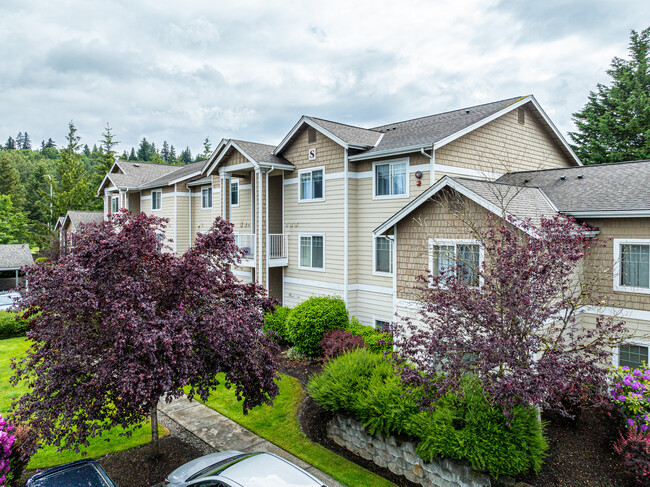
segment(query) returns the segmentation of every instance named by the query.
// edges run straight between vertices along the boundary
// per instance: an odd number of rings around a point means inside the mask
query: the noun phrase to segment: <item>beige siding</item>
[[[231,206],[230,213],[230,220],[234,225],[234,231],[241,233],[255,233],[252,229],[251,210],[251,197],[252,191],[251,187],[252,181],[252,177],[242,178],[233,177],[230,182],[238,181],[239,187],[239,206]],[[226,187],[228,192],[226,196],[230,202],[230,188],[227,184]]]
[[[296,171],[289,172],[285,173],[285,179],[289,179],[298,177],[298,170],[313,167],[325,166],[325,173],[339,173],[344,171],[344,149],[339,145],[317,131],[317,138],[315,143],[308,143],[307,130],[303,129],[296,136],[291,144],[289,144],[282,155],[296,167]],[[316,159],[311,161],[308,159],[308,151],[313,148],[316,149]]]
[[[393,295],[373,292],[362,290],[354,290],[349,291],[348,302],[348,306],[350,313],[366,325],[374,326],[374,320],[393,321]]]
[[[212,209],[206,209],[202,208],[202,188],[205,186],[193,186],[192,189],[192,245],[198,232],[205,232],[211,227],[214,220],[213,214],[215,210],[215,206],[219,205],[220,192],[213,191]]]
[[[524,125],[518,123],[518,114],[516,109],[436,150],[436,163],[494,173],[502,173],[518,171],[568,167],[574,165],[561,150],[558,145],[551,137],[550,133],[527,106]],[[440,178],[436,173],[436,179]]]
[[[306,285],[304,284],[297,284],[289,282],[288,283],[285,278],[283,285],[284,286],[283,293],[283,305],[293,307],[305,300],[313,296],[337,296],[342,297],[342,291]]]
[[[162,189],[161,210],[152,210],[152,202],[151,195],[152,189],[143,190],[141,193],[142,197],[141,204],[141,211],[149,215],[168,219],[165,230],[165,244],[173,250],[174,246],[173,239],[174,241],[176,219],[174,213],[174,187],[153,188],[154,190],[158,189]]]

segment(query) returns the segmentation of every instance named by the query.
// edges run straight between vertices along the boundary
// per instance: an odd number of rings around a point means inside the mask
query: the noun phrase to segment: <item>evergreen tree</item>
[[[116,159],[116,153],[114,149],[119,142],[115,140],[115,134],[113,133],[109,123],[107,123],[100,142],[99,150],[95,149],[94,151],[97,155],[97,165],[95,169],[95,175],[93,179],[94,188],[97,189],[105,176],[110,170]]]
[[[137,153],[137,160],[142,161],[152,161],[156,153],[155,151],[155,147],[150,144],[144,136],[140,143]]]
[[[68,145],[60,153],[60,158],[55,164],[58,177],[54,185],[54,222],[60,216],[65,215],[68,210],[81,210],[92,209],[94,205],[93,196],[93,191],[88,174],[79,151],[80,145],[80,137],[75,134],[77,130],[72,122],[69,122],[69,132],[66,138]]]
[[[23,136],[22,149],[26,149],[31,150],[31,139],[27,132],[25,132]]]
[[[98,148],[96,144],[94,144],[92,149],[92,153],[95,154],[102,153],[100,149]]]
[[[171,164],[176,164],[177,162],[177,158],[174,146],[172,145],[170,148],[169,154],[169,158],[167,162],[168,162]]]
[[[41,145],[41,150],[40,148],[41,153],[43,153],[45,148],[45,142],[46,141],[42,140]]]
[[[5,145],[5,149],[8,150],[15,150],[16,148],[16,144],[13,138],[9,136]]]
[[[125,160],[129,160],[129,156],[126,150],[124,150],[120,159]]]
[[[28,228],[28,221],[26,215],[13,205],[10,195],[0,195],[0,244],[21,244],[30,242],[30,236]]]
[[[0,194],[10,196],[14,205],[19,208],[23,208],[25,201],[24,189],[22,184],[21,184],[19,171],[13,166],[9,153],[4,152],[0,154]]]
[[[91,152],[89,147],[88,144],[84,144],[83,153],[86,157],[90,157],[91,156]]]
[[[56,148],[56,146],[55,141],[51,138],[50,137],[45,145],[45,148]]]
[[[134,148],[132,146],[130,154],[128,158],[129,161],[137,161],[138,159],[135,152]]]
[[[183,164],[187,164],[193,162],[191,152],[189,147],[186,147],[186,149],[182,151],[179,157],[179,163]]]
[[[207,160],[211,153],[211,144],[209,140],[209,137],[206,137],[203,144],[204,144],[204,150],[203,154],[201,158]],[[200,160],[198,154],[197,156],[197,160]]]
[[[24,138],[22,132],[19,132],[17,135],[15,142],[15,149],[19,150],[23,148]]]
[[[167,163],[168,161],[169,163],[170,154],[169,145],[166,140],[163,143],[162,148],[160,152],[160,155],[163,161]]]
[[[598,84],[595,92],[590,92],[587,103],[582,110],[572,115],[578,131],[570,133],[576,154],[587,164],[592,164],[630,160],[650,159],[650,27],[639,33],[633,30],[630,37],[630,60],[614,57],[607,74],[613,79],[608,86]]]

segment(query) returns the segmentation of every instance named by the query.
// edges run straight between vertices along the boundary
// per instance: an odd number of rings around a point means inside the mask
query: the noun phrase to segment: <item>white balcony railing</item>
[[[242,257],[245,259],[250,259],[254,258],[255,254],[255,247],[256,243],[255,238],[255,234],[235,234],[235,244],[243,250],[245,255]]]
[[[269,256],[270,259],[284,259],[288,258],[288,236],[285,234],[268,234]]]

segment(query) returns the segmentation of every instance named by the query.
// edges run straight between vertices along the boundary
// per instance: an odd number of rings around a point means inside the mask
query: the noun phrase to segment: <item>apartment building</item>
[[[306,116],[301,117],[277,146],[224,138],[206,161],[179,167],[118,160],[99,187],[98,196],[104,198],[104,214],[122,208],[154,214],[170,219],[165,235],[175,253],[187,250],[198,232],[206,231],[218,215],[233,223],[238,244],[247,253],[236,271],[240,278],[260,282],[282,303],[291,307],[312,295],[339,295],[345,300],[351,313],[365,323],[379,327],[392,320],[397,307],[397,284],[402,272],[396,259],[394,235],[376,234],[375,229],[445,176],[494,180],[505,174],[517,171],[577,167],[580,161],[532,95],[510,99],[371,128],[363,128]]]

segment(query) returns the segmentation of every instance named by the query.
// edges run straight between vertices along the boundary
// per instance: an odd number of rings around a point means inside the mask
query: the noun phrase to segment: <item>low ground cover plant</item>
[[[493,476],[516,475],[532,470],[537,471],[541,468],[547,445],[534,409],[516,405],[507,417],[501,407],[490,402],[478,381],[469,376],[465,378],[460,393],[449,393],[436,399],[431,410],[421,411],[419,405],[421,390],[406,390],[401,383],[394,367],[383,355],[364,348],[346,353],[328,363],[321,374],[313,377],[308,386],[309,393],[319,405],[328,411],[350,415],[360,420],[369,434],[373,435],[378,433],[409,436],[417,439],[417,453],[426,461],[441,457],[467,460],[477,469],[489,472]]]

